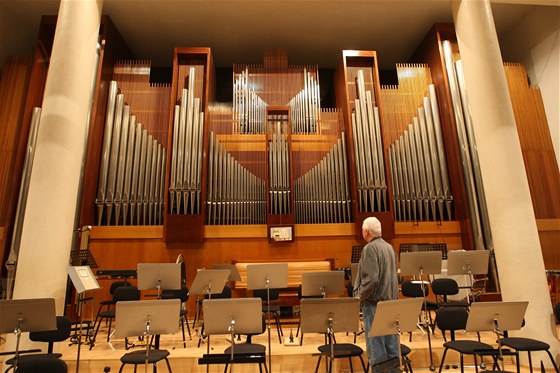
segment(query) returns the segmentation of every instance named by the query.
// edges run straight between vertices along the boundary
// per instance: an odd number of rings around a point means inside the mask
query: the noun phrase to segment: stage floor
[[[314,372],[318,357],[313,355],[317,353],[317,347],[324,343],[324,337],[320,334],[309,333],[304,336],[302,347],[298,344],[292,345],[280,344],[275,326],[271,325],[270,338],[272,372],[291,373]],[[110,372],[118,372],[121,364],[119,359],[123,354],[143,348],[143,341],[132,341],[137,347],[125,351],[125,339],[112,338],[107,342],[107,325],[103,325],[97,337],[97,341],[91,351],[88,345],[83,344],[80,349],[79,373],[103,373],[105,368],[110,368]],[[161,336],[160,348],[170,350],[169,360],[174,373],[193,372],[224,372],[224,365],[210,365],[207,371],[207,365],[198,365],[198,359],[208,352],[208,346],[204,341],[198,348],[199,336],[191,327],[192,339],[187,336],[186,347],[184,347],[180,330],[175,334]],[[430,357],[427,334],[417,328],[412,334],[411,342],[408,333],[401,336],[401,342],[411,348],[410,358],[414,372],[429,373]],[[60,343],[60,351],[68,365],[68,372],[76,372],[76,363],[78,351],[77,344]],[[436,329],[436,334],[431,335],[432,359],[437,372],[441,359],[444,340],[440,331]],[[230,344],[229,335],[217,335],[210,338],[210,353],[222,353]],[[235,364],[232,371],[247,373],[259,372],[258,364]],[[350,372],[348,359],[336,359],[333,369],[334,372]],[[354,343],[354,336],[337,332],[336,337],[337,343]],[[283,324],[284,339],[289,337],[291,331],[295,336],[297,324]],[[253,343],[258,343],[268,347],[268,332],[253,337]],[[485,332],[480,334],[483,342],[495,345],[495,335],[489,332]],[[445,363],[454,364],[459,363],[459,354],[448,352]],[[476,333],[457,332],[456,339],[476,339]],[[516,369],[512,357],[505,357],[505,369],[514,372]],[[471,357],[465,357],[465,372],[475,371]],[[357,336],[356,343],[365,350],[364,334]],[[355,372],[363,371],[358,359],[354,358],[353,366]],[[540,359],[533,359],[535,372],[540,372]],[[158,372],[168,372],[164,362],[159,362]],[[122,372],[133,372],[133,366],[127,365]],[[487,369],[491,369],[491,358],[485,358]],[[460,372],[459,368],[451,368],[442,372]],[[529,372],[528,367],[521,367],[522,373]],[[140,366],[137,371],[144,372],[144,367]],[[326,371],[323,363],[320,372]],[[367,363],[364,351],[364,359]]]

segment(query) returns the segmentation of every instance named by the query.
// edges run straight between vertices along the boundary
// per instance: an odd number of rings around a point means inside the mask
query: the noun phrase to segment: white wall
[[[522,20],[507,36],[500,39],[500,43],[504,62],[520,62],[525,66],[531,85],[540,87],[546,114],[556,155],[557,162],[560,162],[560,6],[537,6],[534,10],[527,14]]]

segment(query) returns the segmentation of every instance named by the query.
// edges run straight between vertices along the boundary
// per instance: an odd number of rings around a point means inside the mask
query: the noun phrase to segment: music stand
[[[417,324],[417,319],[420,314],[423,302],[421,298],[411,298],[409,299],[403,299],[384,301],[378,302],[376,311],[370,331],[370,337],[389,335],[393,334],[397,334],[398,338],[398,355],[400,371],[403,371],[401,350],[400,343],[400,334],[403,332],[410,332],[416,328]],[[381,361],[379,364],[386,363]]]
[[[148,290],[157,289],[157,298],[160,299],[162,289],[175,290],[181,290],[181,270],[180,263],[138,263],[137,267],[138,289],[141,290]]]
[[[257,334],[262,332],[262,300],[259,298],[239,298],[235,299],[207,299],[203,301],[203,310],[205,317],[205,330],[208,335],[225,334],[230,334],[231,344],[231,350],[230,363],[234,364],[235,334]]]
[[[235,264],[215,264],[213,269],[225,269],[230,270],[230,274],[228,278],[229,283],[230,282],[241,281],[241,277],[237,267]]]
[[[247,265],[247,289],[249,290],[266,289],[267,297],[267,328],[268,340],[269,370],[271,370],[271,353],[270,308],[270,289],[279,289],[287,287],[288,267],[288,263],[267,263],[263,264],[253,264]]]
[[[214,294],[218,294],[222,292],[231,272],[229,269],[199,269],[197,272],[194,280],[189,291],[190,294],[197,295],[196,304],[197,306],[195,317],[193,324],[198,335],[198,327],[200,319],[201,305],[200,299],[198,295],[206,295],[210,300],[213,293]],[[202,332],[199,336],[199,347],[204,338],[204,329],[203,327]],[[209,350],[209,343],[208,345],[208,352]]]
[[[81,347],[82,327],[82,318],[83,304],[87,299],[83,298],[86,291],[97,290],[101,288],[96,279],[90,267],[86,265],[84,266],[67,266],[67,272],[77,292],[78,318],[79,327],[78,332],[78,342],[76,366],[76,373],[78,373]],[[85,251],[84,249],[79,251]]]
[[[469,251],[449,251],[448,256],[447,271],[448,275],[468,275],[469,283],[469,292],[467,295],[467,300],[470,300],[470,295],[474,281],[473,279],[475,274],[488,274],[489,250],[471,250]],[[473,297],[473,303],[474,301],[474,295]]]
[[[173,334],[178,331],[180,310],[180,299],[167,299],[165,300],[148,300],[117,302],[115,310],[115,335],[120,338],[143,335],[146,340],[145,371],[147,373],[149,358],[149,350],[150,346],[149,335]]]
[[[510,302],[483,302],[473,303],[470,308],[465,331],[469,332],[492,331],[496,334],[498,343],[499,358],[502,362],[502,370],[504,370],[502,348],[499,338],[503,336],[503,331],[517,330],[522,327],[524,317],[529,301],[512,301]]]
[[[17,368],[19,355],[19,345],[22,332],[43,331],[49,331],[57,329],[54,298],[39,298],[33,299],[0,300],[0,333],[14,333],[16,336],[16,346],[14,354],[14,372]]]
[[[422,299],[424,305],[422,315],[422,325],[427,327],[428,333],[427,331],[430,359],[430,370],[435,370],[435,367],[433,363],[433,357],[431,344],[430,327],[426,314],[427,310],[425,292],[423,287],[428,283],[423,280],[424,275],[428,275],[441,274],[442,264],[442,253],[439,251],[419,251],[417,252],[404,252],[400,254],[400,259],[401,275],[418,276],[419,278],[423,296]]]
[[[302,272],[302,296],[306,297],[311,296],[316,296],[321,295],[324,299],[327,295],[338,294],[344,294],[344,272],[340,271],[322,271],[320,272]]]
[[[301,300],[300,308],[301,316],[301,329],[302,333],[325,333],[328,337],[330,349],[330,353],[328,357],[332,363],[334,359],[334,332],[341,332],[356,333],[359,329],[359,324],[360,302],[358,298],[305,298]]]

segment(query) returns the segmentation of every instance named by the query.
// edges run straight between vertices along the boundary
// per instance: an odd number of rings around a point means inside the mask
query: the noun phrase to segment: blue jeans
[[[366,348],[368,359],[370,366],[387,360],[393,358],[399,358],[399,339],[397,334],[374,337],[369,337],[370,331],[377,307],[378,306],[362,301],[361,306],[364,325],[366,342]]]

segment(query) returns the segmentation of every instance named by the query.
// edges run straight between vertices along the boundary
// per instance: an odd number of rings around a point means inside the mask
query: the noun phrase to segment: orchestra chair
[[[441,373],[444,366],[446,355],[449,349],[460,353],[460,361],[461,373],[464,373],[464,355],[472,355],[474,359],[475,371],[478,373],[478,364],[477,355],[481,354],[485,351],[494,351],[493,346],[476,340],[455,340],[455,331],[460,330],[465,330],[468,317],[468,311],[463,307],[441,307],[436,312],[436,325],[442,332],[449,331],[451,336],[451,340],[444,343],[444,351],[441,359],[441,363],[438,372]]]
[[[53,353],[54,343],[57,342],[61,342],[66,340],[70,337],[72,324],[70,319],[65,316],[56,316],[56,330],[48,331],[35,331],[29,333],[29,340],[36,342],[48,342],[47,353],[22,354],[18,356],[18,368],[22,363],[30,361],[39,361],[39,362],[53,359],[57,360],[63,355],[60,353]],[[15,358],[10,358],[5,363],[10,366],[6,370],[6,372],[14,368]]]
[[[454,279],[445,277],[433,279],[431,283],[432,291],[437,297],[435,298],[443,300],[437,302],[438,307],[470,307],[470,302],[464,301],[452,301],[448,300],[448,296],[450,296],[458,294],[460,290],[458,284]]]
[[[421,298],[425,299],[429,294],[429,288],[426,284],[422,284],[415,282],[411,280],[404,280],[401,285],[401,292],[403,296],[411,298]],[[436,311],[439,307],[437,302],[425,300],[425,301],[422,305],[422,310],[427,313],[429,322],[428,328],[428,332],[430,332],[429,328],[433,328],[434,324],[432,316],[432,311]],[[410,341],[412,341],[412,333],[408,333],[410,334]],[[423,321],[419,319],[420,324]],[[421,314],[418,318],[422,318]],[[433,335],[433,329],[432,332]]]
[[[520,372],[519,352],[527,352],[528,356],[529,366],[531,373],[533,372],[532,359],[531,352],[543,351],[547,353],[549,357],[556,372],[558,373],[559,369],[550,351],[549,352],[550,346],[547,342],[525,337],[509,337],[506,331],[504,338],[501,338],[500,341],[501,345],[511,348],[515,351],[517,371]],[[525,320],[523,320],[523,327],[525,323]]]
[[[131,286],[130,282],[129,282],[125,280],[121,281],[116,281],[112,283],[109,289],[109,292],[111,296],[111,298],[99,302],[99,305],[93,325],[97,323],[100,313],[103,309],[104,310],[106,311],[111,309],[115,304],[113,298],[114,293],[117,288],[123,286]]]
[[[113,300],[114,304],[120,301],[133,301],[140,300],[141,293],[136,286],[120,286],[115,289],[113,296]],[[111,336],[111,330],[112,322],[115,318],[116,311],[114,307],[108,310],[100,312],[99,317],[92,340],[91,339],[90,350],[92,349],[95,343],[96,339],[100,326],[104,319],[109,321],[109,324],[107,334],[107,341],[108,343]]]
[[[263,303],[262,308],[262,312],[266,315],[269,310],[271,315],[274,318],[279,339],[279,343],[282,344],[283,332],[280,320],[280,307],[279,303],[280,289],[269,289],[269,294],[268,295],[270,302],[270,304],[267,303],[267,289],[254,289],[253,292],[253,296],[261,299]]]
[[[189,291],[187,287],[183,285],[180,290],[162,290],[162,299],[180,299],[181,303],[180,316],[180,325],[181,323],[183,342],[184,348],[186,348],[185,323],[188,331],[189,338],[192,339],[191,332],[188,321],[187,316],[186,302],[188,301],[189,297]]]
[[[408,357],[411,351],[409,347],[403,344],[400,344],[401,358],[403,371],[409,373],[413,373],[411,361]],[[383,365],[382,371],[394,368],[391,364],[395,364],[396,360],[393,358],[386,361],[382,362],[377,365]],[[370,372],[370,366],[368,360],[367,368],[367,372]],[[375,371],[375,368],[371,368],[372,373]]]
[[[146,364],[146,350],[138,350],[136,351],[130,352],[123,355],[120,360],[122,364],[118,372],[120,373],[124,370],[125,365],[130,364],[134,365],[134,372],[136,372],[138,365],[142,365]],[[154,349],[150,348],[148,351],[148,358],[147,363],[153,365],[153,372],[156,373],[157,372],[157,368],[156,364],[163,360],[165,361],[169,372],[172,373],[172,370],[168,358],[170,352],[166,350]]]
[[[350,343],[337,343],[333,339],[333,359],[329,359],[331,352],[331,344],[327,343],[318,347],[320,353],[318,359],[315,371],[317,373],[319,369],[322,357],[325,356],[327,360],[327,372],[332,372],[332,361],[335,359],[344,358],[348,358],[350,368],[350,372],[354,372],[352,360],[353,357],[359,357],[364,373],[368,372],[369,366],[367,368],[362,356],[363,356],[364,351],[362,348],[357,345]]]
[[[52,359],[47,359],[29,360],[19,363],[15,373],[68,373],[67,364],[63,360],[56,358],[50,358]]]
[[[251,334],[247,334],[247,338],[245,343],[235,344],[234,351],[234,356],[237,352],[238,354],[253,355],[266,355],[266,348],[264,345],[252,343],[252,336],[255,335],[264,333],[266,329],[266,320],[263,314],[262,322],[262,326],[261,333]],[[264,372],[268,373],[266,362],[263,363],[259,362],[259,372],[262,373],[263,372],[262,367],[264,363]],[[225,349],[224,354],[231,355],[231,346]],[[227,362],[224,369],[224,373],[228,373],[227,372],[229,364]]]

